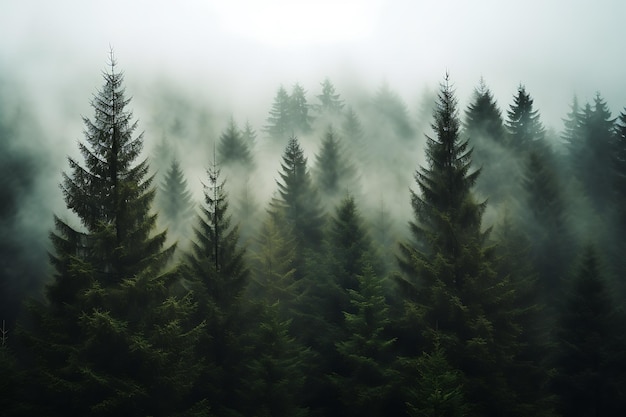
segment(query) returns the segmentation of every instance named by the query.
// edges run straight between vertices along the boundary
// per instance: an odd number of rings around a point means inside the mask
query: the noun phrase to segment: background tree
[[[298,83],[293,85],[291,94],[289,97],[289,116],[293,133],[298,133],[306,134],[312,131],[311,124],[313,118],[309,114],[310,105],[308,103],[306,97],[306,92],[302,86]]]
[[[527,151],[533,141],[543,139],[546,131],[540,121],[540,117],[538,111],[533,108],[533,100],[523,85],[519,85],[517,93],[514,97],[514,101],[507,112],[507,117],[506,126],[509,133],[509,146],[518,151]]]
[[[168,234],[178,239],[184,239],[185,242],[190,239],[191,219],[194,212],[194,206],[193,199],[183,172],[177,159],[173,159],[161,185],[156,200],[157,205],[161,217],[160,222],[164,224],[168,225]]]
[[[245,169],[252,170],[253,166],[253,162],[248,141],[244,137],[242,133],[239,129],[233,118],[231,118],[226,129],[223,132],[220,137],[218,145],[218,152],[220,163],[226,165],[238,164]]]
[[[288,138],[288,135],[292,134],[291,115],[291,104],[289,95],[286,89],[281,85],[277,91],[268,118],[266,119],[267,123],[263,130],[272,138],[277,141],[281,141]]]
[[[167,289],[177,276],[161,272],[174,247],[163,250],[166,233],[153,234],[156,218],[150,209],[155,195],[147,161],[135,162],[143,147],[142,135],[132,137],[137,126],[127,108],[122,74],[116,71],[116,64],[111,52],[110,70],[102,74],[106,83],[91,102],[96,114],[93,119],[84,118],[86,140],[78,144],[85,163],[69,158],[70,174],[64,173],[62,187],[67,206],[81,220],[82,228],[75,227],[55,217],[56,231],[51,234],[54,251],[50,259],[56,272],[46,291],[46,303],[31,301],[30,314],[21,331],[24,345],[35,362],[27,375],[36,388],[27,392],[27,400],[36,406],[37,414],[54,415],[169,415],[190,408],[189,394],[202,367],[195,354],[195,347],[203,324],[191,318],[195,307],[189,296],[173,297]]]
[[[320,115],[334,116],[341,114],[344,106],[344,101],[340,98],[340,94],[336,93],[335,87],[327,76],[321,84],[322,88],[322,93],[316,96],[319,102],[315,107],[315,108]]]

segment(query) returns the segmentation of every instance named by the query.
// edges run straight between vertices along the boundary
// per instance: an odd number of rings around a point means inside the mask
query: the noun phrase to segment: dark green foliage
[[[297,417],[309,415],[308,409],[302,407],[303,401],[303,390],[305,383],[305,371],[307,364],[310,360],[310,351],[299,344],[289,333],[290,320],[284,320],[280,318],[279,309],[279,301],[274,304],[265,306],[260,321],[260,325],[249,342],[254,346],[252,354],[253,358],[247,366],[247,370],[242,389],[246,393],[245,407],[249,409],[247,414],[262,417]]]
[[[317,191],[313,186],[307,166],[307,161],[296,137],[291,136],[282,158],[280,177],[282,181],[277,181],[278,189],[278,196],[271,201],[271,209],[273,213],[278,213],[283,217],[285,232],[293,235],[296,251],[295,258],[296,276],[301,277],[303,273],[305,250],[320,247],[323,233],[324,214],[321,208]]]
[[[352,312],[344,312],[346,338],[336,343],[336,348],[343,363],[338,371],[329,375],[329,379],[339,392],[341,402],[344,407],[341,416],[376,416],[383,415],[391,393],[397,380],[397,374],[392,366],[393,358],[391,351],[395,340],[385,335],[385,331],[390,322],[381,280],[375,275],[371,266],[366,264],[361,275],[357,276],[358,285],[348,290]]]
[[[208,171],[209,183],[205,186],[204,201],[198,221],[191,252],[188,256],[185,274],[196,295],[199,305],[199,312],[207,321],[206,332],[203,338],[200,352],[208,366],[208,372],[202,375],[199,396],[206,395],[218,415],[242,410],[241,395],[238,390],[245,374],[246,350],[242,337],[249,332],[251,310],[242,298],[249,279],[249,271],[244,261],[245,250],[239,247],[238,227],[232,226],[228,208],[228,200],[218,167],[214,164]]]
[[[502,181],[503,178],[509,178],[516,173],[505,150],[507,138],[500,110],[491,92],[482,79],[479,85],[475,90],[472,103],[468,107],[465,112],[464,132],[473,145],[472,161],[476,167],[480,167],[482,174],[476,182],[476,191],[489,198],[490,203],[498,204],[507,199],[511,194],[511,181]]]
[[[498,276],[491,264],[491,249],[485,245],[486,233],[480,227],[485,204],[474,201],[472,189],[479,171],[470,172],[471,154],[467,141],[460,138],[455,96],[447,81],[442,85],[434,117],[433,130],[438,134],[436,138],[428,138],[426,152],[429,168],[422,167],[416,174],[416,181],[421,191],[420,196],[412,191],[412,202],[416,221],[411,223],[413,242],[401,244],[400,265],[406,274],[397,281],[405,293],[405,316],[402,323],[405,327],[399,342],[405,351],[416,356],[416,344],[421,342],[432,348],[435,336],[447,353],[451,366],[462,371],[466,378],[465,393],[478,415],[488,415],[513,414],[518,406],[509,380],[505,372],[512,364],[519,332],[515,308],[515,290],[508,279]]]
[[[320,150],[316,157],[316,162],[314,170],[314,175],[317,187],[321,194],[329,199],[331,203],[337,202],[337,197],[346,193],[355,193],[357,188],[356,171],[354,166],[349,162],[344,153],[344,149],[340,140],[331,125],[329,126],[322,141]]]
[[[517,95],[514,96],[514,101],[507,113],[507,119],[506,124],[509,134],[509,146],[517,150],[526,151],[534,141],[544,139],[545,131],[540,121],[540,117],[538,111],[533,109],[533,103],[534,101],[526,91],[524,85],[518,87]]]
[[[159,213],[161,217],[160,221],[168,225],[168,233],[177,238],[182,238],[186,240],[190,238],[191,221],[194,213],[194,203],[185,178],[178,160],[173,159],[161,185],[157,197],[156,202],[159,209]]]
[[[131,121],[133,115],[125,109],[129,102],[124,96],[121,73],[115,71],[115,62],[111,55],[111,70],[103,74],[106,84],[93,98],[94,120],[84,118],[86,143],[78,143],[84,159],[84,165],[73,159],[69,159],[71,174],[64,174],[62,188],[67,205],[81,220],[84,230],[78,230],[56,217],[56,231],[50,235],[55,249],[51,259],[56,272],[46,291],[47,303],[31,302],[28,317],[21,330],[22,342],[34,362],[28,376],[35,388],[25,393],[41,415],[171,415],[190,407],[187,397],[202,367],[195,355],[195,347],[204,324],[191,318],[196,307],[189,296],[173,297],[168,289],[177,276],[160,272],[174,249],[162,250],[166,232],[152,235],[156,218],[149,210],[154,196],[146,162],[134,163],[142,148],[142,136],[132,137],[137,125]]]
[[[407,393],[407,412],[410,417],[462,417],[468,415],[469,406],[464,397],[463,388],[463,376],[461,372],[451,367],[446,357],[445,352],[437,340],[431,353],[424,352],[416,359],[404,359],[400,361],[407,374],[412,374],[418,376],[414,379],[408,379],[404,388]]]
[[[559,398],[559,411],[565,416],[610,415],[621,415],[625,411],[622,397],[624,386],[623,351],[624,347],[622,334],[616,332],[617,318],[602,272],[598,256],[593,248],[587,248],[582,258],[580,266],[569,283],[566,300],[563,304],[555,330],[556,336],[556,355],[555,362],[557,373],[554,383],[555,392]]]
[[[232,117],[227,127],[221,135],[218,144],[218,152],[220,163],[225,165],[240,164],[244,168],[249,170],[253,169],[253,163],[250,151],[250,136],[254,133],[248,130],[246,134],[248,137],[245,138]]]

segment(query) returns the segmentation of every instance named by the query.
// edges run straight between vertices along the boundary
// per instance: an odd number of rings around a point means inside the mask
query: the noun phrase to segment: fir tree
[[[291,137],[283,155],[280,175],[281,181],[277,181],[278,189],[278,196],[270,203],[272,212],[281,214],[284,218],[284,226],[287,232],[293,234],[294,242],[296,248],[295,263],[297,277],[302,277],[305,257],[305,252],[310,249],[319,248],[322,240],[323,231],[324,214],[321,208],[317,191],[313,186],[310,174],[307,168],[307,160],[296,137]]]
[[[201,389],[209,395],[209,402],[217,414],[230,413],[242,410],[241,397],[238,389],[245,372],[246,354],[242,338],[249,330],[251,323],[248,316],[252,310],[244,303],[243,294],[249,280],[249,271],[244,261],[245,250],[239,247],[238,226],[232,226],[227,195],[220,175],[220,171],[215,162],[208,170],[209,184],[205,185],[204,202],[201,208],[190,253],[187,257],[186,276],[196,294],[200,314],[207,319],[206,333],[204,337],[202,352],[210,370],[203,375]]]
[[[514,98],[514,102],[507,112],[507,119],[506,124],[509,134],[509,144],[513,149],[525,151],[530,147],[533,141],[543,139],[545,134],[545,131],[540,121],[540,117],[538,111],[533,108],[533,100],[522,84],[518,88],[517,94]]]
[[[177,238],[182,238],[186,240],[190,238],[191,218],[194,211],[194,203],[185,178],[178,160],[173,159],[163,181],[160,186],[156,201],[162,217],[161,221],[168,225],[168,233]]]
[[[491,92],[482,79],[474,94],[473,100],[465,112],[464,132],[473,145],[472,161],[477,167],[481,167],[483,174],[478,178],[476,186],[477,192],[489,197],[490,202],[498,204],[508,197],[511,193],[511,183],[510,179],[515,177],[509,159],[502,157],[506,140],[506,134],[500,110]],[[503,177],[510,180],[503,182]]]
[[[309,105],[306,98],[306,92],[302,86],[298,83],[293,86],[291,94],[289,97],[289,116],[293,132],[307,134],[312,130],[311,123],[313,119],[309,114]]]
[[[620,339],[615,330],[620,325],[615,321],[617,317],[602,272],[598,257],[593,248],[587,248],[577,272],[569,284],[567,299],[562,307],[556,331],[556,355],[555,362],[557,373],[554,383],[554,389],[559,398],[559,411],[565,416],[608,415],[620,415],[625,411],[621,393],[624,388],[623,362],[618,362],[623,351],[623,346],[618,343]]]
[[[322,89],[322,93],[316,96],[320,103],[316,107],[318,113],[332,116],[333,115],[337,115],[341,113],[344,106],[343,100],[340,98],[340,94],[336,93],[334,86],[328,77],[321,83]]]
[[[395,339],[385,336],[385,331],[390,322],[381,280],[375,275],[371,266],[365,266],[361,275],[357,276],[358,284],[355,288],[349,289],[351,312],[344,312],[345,326],[348,333],[346,339],[336,342],[336,348],[343,362],[340,371],[328,376],[340,394],[340,400],[344,407],[342,416],[377,416],[383,414],[397,379],[397,375],[392,366],[393,356],[391,352]]]
[[[329,126],[322,141],[320,152],[316,155],[316,162],[314,172],[317,187],[321,194],[329,198],[331,203],[336,203],[337,197],[348,192],[353,193],[357,191],[356,171],[353,165],[349,162],[345,156],[342,144],[331,126]]]
[[[286,89],[281,85],[277,91],[277,92],[267,119],[267,124],[264,128],[264,130],[269,136],[275,140],[280,141],[287,139],[288,135],[293,134],[292,129],[290,109],[291,104],[289,95]]]
[[[127,108],[122,76],[111,53],[110,71],[103,73],[105,84],[91,102],[96,114],[93,119],[84,118],[86,141],[78,143],[85,163],[69,158],[70,174],[64,173],[62,187],[66,203],[82,222],[81,230],[55,217],[56,231],[51,234],[54,251],[51,260],[56,272],[46,291],[46,303],[31,301],[29,318],[22,330],[23,342],[37,362],[28,376],[38,389],[29,390],[30,401],[38,407],[37,415],[171,415],[189,408],[188,396],[202,368],[194,351],[203,325],[193,319],[195,306],[189,296],[172,297],[167,288],[177,276],[162,273],[162,268],[172,254],[173,247],[163,250],[166,233],[153,234],[157,216],[149,212],[155,193],[151,185],[152,177],[147,177],[149,168],[146,161],[136,163],[143,146],[142,135],[132,137],[137,126]]]
[[[393,130],[397,137],[405,139],[414,136],[414,129],[411,124],[409,114],[406,105],[396,93],[392,91],[386,82],[377,91],[373,100],[374,107],[375,111],[389,121]]]
[[[440,91],[433,126],[436,138],[427,137],[427,166],[416,172],[416,181],[421,191],[419,195],[412,191],[412,202],[416,221],[410,223],[413,242],[401,244],[400,265],[406,274],[397,281],[405,293],[406,306],[403,322],[406,329],[399,340],[411,357],[416,355],[415,347],[423,344],[428,352],[432,348],[435,335],[447,353],[452,367],[461,371],[467,378],[463,393],[472,401],[477,413],[483,415],[497,415],[514,412],[518,404],[510,399],[515,396],[506,374],[517,349],[516,340],[518,333],[516,310],[509,306],[514,305],[514,289],[508,280],[498,276],[491,266],[491,249],[485,245],[487,233],[481,226],[485,204],[476,202],[471,191],[480,171],[471,171],[471,151],[466,140],[461,139],[455,98],[447,77]]]
[[[242,132],[242,136],[243,142],[248,145],[247,146],[249,150],[253,150],[256,145],[256,140],[257,136],[256,132],[253,128],[249,121],[246,121],[246,123]]]
[[[239,164],[244,168],[250,170],[253,168],[252,163],[252,157],[250,151],[249,144],[233,119],[231,117],[229,124],[220,137],[218,147],[219,162],[225,165]]]

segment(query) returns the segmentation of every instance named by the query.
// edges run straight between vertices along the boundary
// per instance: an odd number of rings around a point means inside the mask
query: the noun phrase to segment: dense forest
[[[1,174],[5,193],[1,206],[1,283],[0,414],[14,416],[525,416],[626,415],[626,287],[623,277],[626,266],[626,111],[614,116],[599,92],[589,104],[573,98],[560,130],[545,128],[530,92],[521,84],[503,111],[485,81],[480,80],[468,105],[460,108],[451,75],[445,74],[436,94],[425,94],[419,114],[412,114],[399,95],[386,84],[367,97],[350,103],[326,77],[311,95],[301,84],[278,86],[261,126],[231,116],[219,121],[191,111],[173,99],[157,117],[167,126],[161,137],[145,138],[112,52],[102,87],[91,97],[92,116],[83,116],[84,135],[65,162],[58,192],[67,210],[47,213],[55,222],[47,238],[29,207],[47,205],[26,196],[37,194],[36,172],[55,176],[47,159],[65,156],[17,143],[17,139],[39,134],[17,107],[0,107]],[[217,136],[201,132],[206,123],[224,127]],[[199,162],[202,178],[195,185],[194,169],[190,160]]]

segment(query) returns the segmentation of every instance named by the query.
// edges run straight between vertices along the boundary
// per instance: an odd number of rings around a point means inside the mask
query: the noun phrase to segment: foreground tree
[[[398,279],[406,301],[403,321],[404,329],[398,342],[409,356],[420,356],[419,345],[423,351],[435,351],[436,339],[445,351],[452,369],[457,369],[465,375],[464,395],[471,403],[473,411],[478,415],[521,415],[521,404],[511,399],[516,397],[508,371],[516,365],[514,359],[518,350],[517,341],[518,329],[515,304],[515,291],[508,279],[498,276],[491,263],[492,251],[485,243],[488,232],[482,230],[482,220],[485,204],[477,202],[471,192],[480,171],[471,171],[471,151],[466,140],[461,139],[459,122],[454,94],[447,77],[441,88],[432,126],[437,136],[433,138],[428,137],[426,151],[428,166],[417,171],[415,177],[421,193],[411,192],[415,221],[410,223],[413,241],[401,245],[400,265],[406,274]]]
[[[507,112],[507,119],[506,124],[509,134],[509,144],[511,148],[520,151],[527,151],[534,141],[539,140],[544,138],[545,133],[538,111],[533,108],[533,100],[522,84],[518,88],[517,94],[514,98],[514,102]]]
[[[62,189],[67,206],[81,221],[82,227],[78,228],[56,217],[56,231],[51,234],[54,251],[51,260],[56,272],[51,283],[46,287],[46,303],[30,302],[30,318],[25,322],[22,337],[36,365],[28,375],[37,389],[25,393],[39,415],[172,415],[179,412],[192,414],[188,395],[202,368],[195,355],[195,348],[203,325],[193,321],[194,304],[189,296],[174,297],[167,290],[176,277],[161,270],[172,254],[174,247],[163,250],[166,233],[153,234],[157,217],[150,210],[155,193],[146,160],[136,163],[143,146],[142,135],[132,137],[137,126],[127,108],[122,76],[111,53],[110,71],[103,73],[105,84],[91,102],[96,114],[93,119],[84,118],[86,141],[78,144],[85,163],[69,158],[70,174],[63,173]]]

